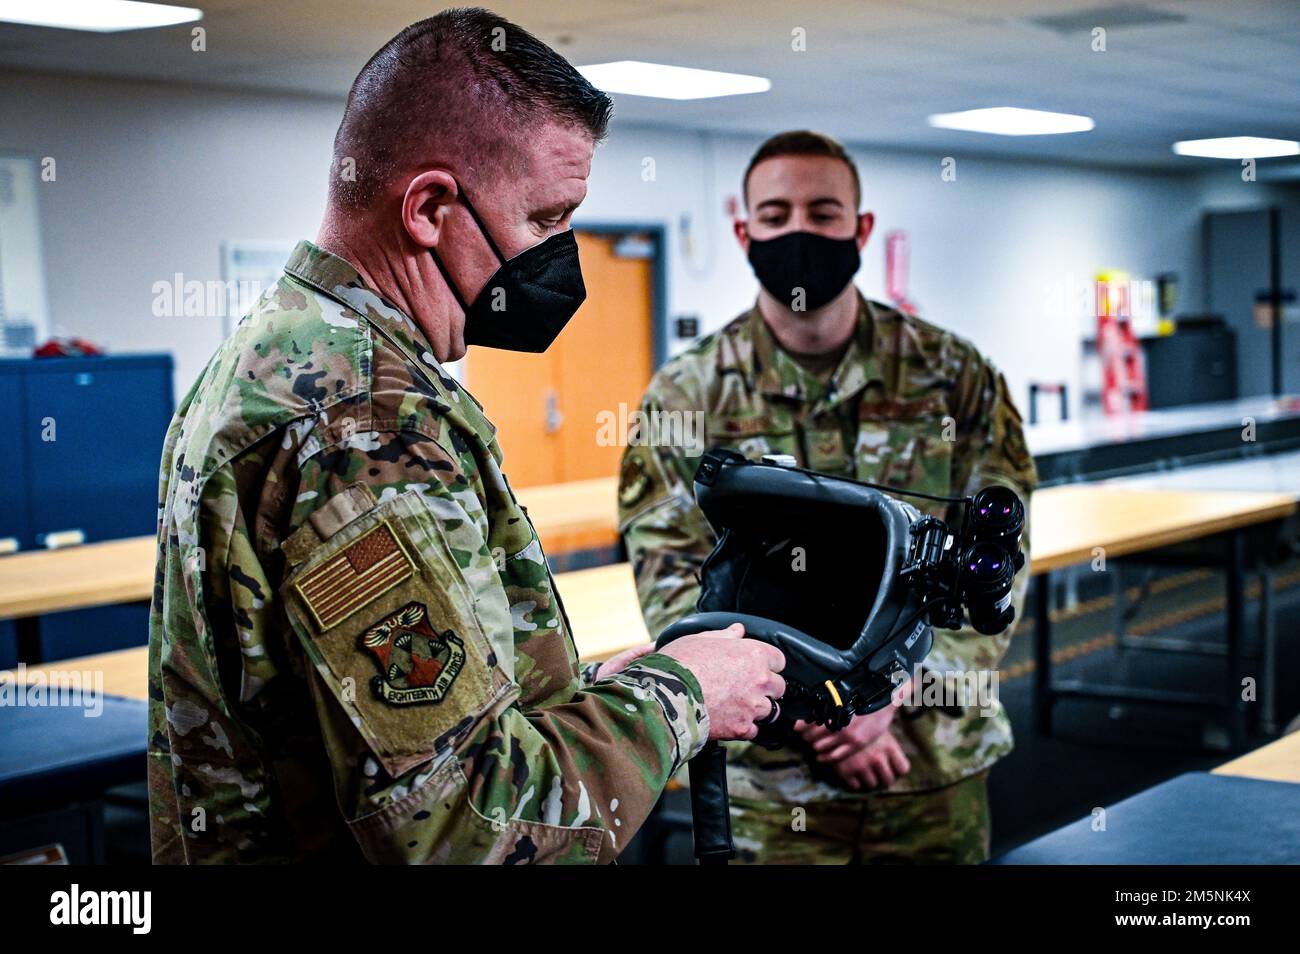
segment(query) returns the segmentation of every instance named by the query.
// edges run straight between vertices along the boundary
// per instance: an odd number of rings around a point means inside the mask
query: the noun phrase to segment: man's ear
[[[409,182],[402,201],[402,222],[407,234],[417,246],[427,249],[436,248],[442,235],[449,207],[458,199],[458,188],[454,177],[445,170],[436,169],[423,172]]]
[[[858,251],[861,251],[865,246],[874,227],[874,215],[871,211],[860,214],[858,221],[857,235],[856,235]]]
[[[733,232],[743,252],[748,255],[749,244],[750,240],[747,227],[747,220],[743,219],[738,216],[733,216]]]

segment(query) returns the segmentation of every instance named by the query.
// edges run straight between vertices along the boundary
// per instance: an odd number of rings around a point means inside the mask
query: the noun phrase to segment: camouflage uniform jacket
[[[494,431],[477,402],[440,367],[414,322],[365,285],[350,264],[303,241],[276,286],[266,293],[218,351],[182,403],[167,433],[161,471],[157,574],[151,614],[149,776],[153,858],[158,862],[237,862],[329,859],[407,862],[603,862],[613,859],[643,822],[670,776],[707,739],[708,723],[697,681],[672,659],[653,653],[616,676],[588,686],[581,681],[573,639],[537,536],[506,482]]]
[[[826,383],[803,369],[778,346],[756,307],[663,366],[654,376],[641,406],[642,433],[629,440],[619,480],[620,528],[632,560],[644,617],[652,634],[693,609],[699,592],[697,573],[716,538],[693,500],[692,481],[699,454],[710,446],[730,447],[753,459],[768,453],[792,454],[801,467],[936,495],[965,495],[996,482],[1015,488],[1027,505],[1038,474],[1024,442],[1021,420],[1001,373],[967,341],[936,326],[860,297],[857,332]],[[991,706],[904,706],[891,726],[913,768],[889,792],[922,791],[950,784],[982,770],[1012,749],[1012,733],[1005,711],[996,699]],[[734,796],[795,802],[851,796],[821,767],[789,750],[732,745],[730,785]],[[998,636],[982,636],[966,625],[961,630],[935,629],[935,645],[925,667],[937,673],[986,671],[990,680],[1010,641],[1012,629]],[[959,506],[904,496],[921,511],[951,521],[959,518]],[[1018,618],[1023,610],[1029,563],[1012,590]],[[702,412],[702,428],[693,429],[681,415]],[[665,432],[697,440],[664,439]],[[1023,545],[1029,559],[1027,525]]]

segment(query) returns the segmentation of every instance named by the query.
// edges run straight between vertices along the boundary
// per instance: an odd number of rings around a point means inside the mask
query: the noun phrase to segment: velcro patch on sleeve
[[[386,519],[341,550],[333,557],[305,574],[296,584],[296,589],[322,632],[342,622],[355,612],[412,576],[414,572],[414,564]]]

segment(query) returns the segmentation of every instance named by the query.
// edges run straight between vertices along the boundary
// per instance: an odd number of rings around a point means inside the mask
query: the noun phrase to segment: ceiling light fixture
[[[1300,142],[1247,136],[1239,136],[1181,141],[1175,142],[1172,147],[1173,153],[1186,156],[1240,160],[1300,155]]]
[[[931,127],[1009,136],[1048,135],[1089,131],[1095,127],[1091,117],[1014,107],[991,107],[929,116],[927,121]]]
[[[204,12],[195,8],[125,0],[0,0],[0,22],[105,33],[168,26],[200,20]]]
[[[578,67],[579,72],[603,92],[678,100],[688,100],[767,92],[771,86],[770,81],[764,77],[627,60]]]

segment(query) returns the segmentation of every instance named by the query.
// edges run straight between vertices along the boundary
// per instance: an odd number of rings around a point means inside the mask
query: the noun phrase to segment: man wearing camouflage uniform
[[[1038,476],[1003,376],[971,343],[941,328],[861,296],[851,281],[873,223],[871,213],[856,214],[861,195],[856,167],[838,143],[818,133],[779,134],[759,148],[745,176],[746,220],[735,229],[762,284],[757,305],[657,371],[640,406],[642,441],[633,434],[623,460],[619,492],[620,520],[648,627],[653,634],[693,609],[699,593],[697,574],[716,539],[693,499],[692,479],[701,452],[711,446],[729,447],[751,457],[788,453],[804,468],[934,495],[969,495],[990,484],[1009,485],[1027,503]],[[764,862],[977,862],[988,856],[989,835],[986,778],[989,767],[1012,748],[1011,724],[997,698],[934,699],[943,705],[909,704],[934,698],[913,690],[880,712],[858,717],[839,733],[804,725],[788,747],[728,746],[733,828],[740,860]],[[967,625],[958,631],[938,628],[923,673],[981,673],[988,686],[1012,635],[983,636]],[[652,438],[673,431],[672,421],[701,412],[703,438],[692,443]],[[960,506],[905,496],[917,509],[959,526]],[[1012,598],[1019,617],[1029,576],[1027,569],[1017,576]],[[1028,525],[1021,543],[1028,558]]]
[[[155,862],[595,862],[612,860],[641,825],[671,774],[709,739],[750,738],[782,690],[780,652],[729,632],[686,637],[683,650],[628,652],[581,676],[568,621],[536,533],[508,487],[494,430],[475,399],[441,368],[470,342],[542,351],[584,296],[568,219],[584,194],[592,153],[608,122],[610,102],[549,48],[502,18],[480,10],[452,10],[410,27],[377,53],[355,82],[336,142],[329,204],[317,243],[300,242],[279,280],[243,319],[184,398],[167,435],[162,461],[157,574],[151,615],[149,772],[152,849]]]

